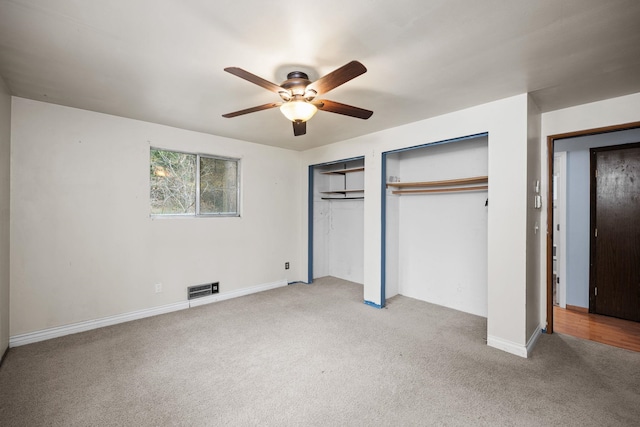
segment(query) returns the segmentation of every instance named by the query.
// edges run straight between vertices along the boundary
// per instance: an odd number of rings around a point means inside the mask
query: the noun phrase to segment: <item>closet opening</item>
[[[308,213],[309,211],[308,283],[312,283],[317,278],[330,276],[360,284],[364,284],[364,172],[365,174],[364,157],[356,157],[309,166]]]
[[[382,274],[381,301],[399,294],[487,318],[488,268],[488,184],[488,133],[483,133],[386,152],[382,156]]]

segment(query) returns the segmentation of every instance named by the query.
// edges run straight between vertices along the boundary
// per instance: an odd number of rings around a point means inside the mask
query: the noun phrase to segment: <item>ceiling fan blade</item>
[[[293,128],[294,136],[298,136],[307,134],[306,133],[306,122],[295,122],[294,120],[293,124]]]
[[[307,86],[307,89],[313,89],[319,95],[327,92],[366,72],[367,70],[365,66],[359,62],[354,60],[343,66],[324,76]]]
[[[270,103],[237,111],[221,115],[226,118],[231,118],[242,115],[255,112],[273,108],[278,107],[283,104],[281,103]]]
[[[316,105],[319,110],[325,111],[363,119],[367,119],[371,117],[373,113],[373,111],[368,110],[328,100],[313,101],[313,104]]]
[[[262,78],[237,67],[228,67],[223,70],[238,77],[239,77],[273,92],[278,93],[284,90],[281,86],[277,85]]]

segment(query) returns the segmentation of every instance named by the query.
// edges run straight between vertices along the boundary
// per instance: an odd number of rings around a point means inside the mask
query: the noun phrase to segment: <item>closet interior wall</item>
[[[313,278],[331,276],[362,284],[364,281],[364,158],[322,165],[314,166],[313,209]]]
[[[386,191],[386,298],[399,294],[481,316],[487,317],[487,269],[488,221],[487,190],[431,192],[408,194],[393,194],[393,191],[408,189],[393,186],[399,180],[401,184],[412,182],[426,182],[488,176],[488,136],[424,146],[395,153],[388,153],[386,163],[386,178],[388,185]],[[438,190],[459,188],[464,185],[436,186]],[[474,187],[487,187],[486,179],[484,183],[468,184]]]

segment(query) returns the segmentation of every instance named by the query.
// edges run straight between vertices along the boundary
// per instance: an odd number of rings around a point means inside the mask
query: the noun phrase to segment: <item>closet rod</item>
[[[483,186],[474,186],[451,188],[429,189],[405,190],[398,190],[392,191],[392,194],[410,194],[433,193],[447,193],[452,192],[475,191],[488,190],[488,185]]]

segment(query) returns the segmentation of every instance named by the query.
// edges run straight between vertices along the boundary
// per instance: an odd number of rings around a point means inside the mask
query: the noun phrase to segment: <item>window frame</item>
[[[241,159],[233,157],[216,155],[198,152],[193,152],[149,146],[149,162],[151,158],[151,151],[164,151],[195,156],[196,165],[195,176],[196,180],[195,191],[195,213],[181,213],[159,214],[150,213],[150,218],[210,218],[227,217],[225,218],[241,217]],[[236,212],[232,213],[200,213],[200,188],[201,158],[205,158],[236,162]],[[149,177],[149,197],[151,194],[151,177]],[[151,198],[149,198],[149,208],[151,208]]]

